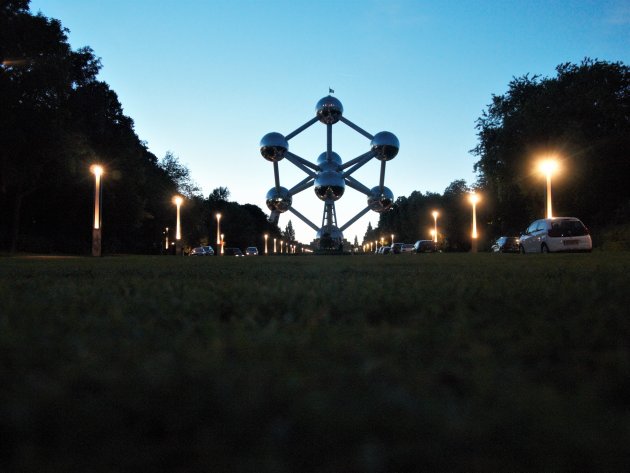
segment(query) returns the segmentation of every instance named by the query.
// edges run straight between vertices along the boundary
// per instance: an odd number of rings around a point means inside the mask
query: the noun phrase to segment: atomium
[[[335,97],[328,95],[317,102],[315,116],[303,125],[287,135],[275,132],[268,133],[260,140],[260,152],[263,158],[273,163],[274,168],[275,186],[268,191],[265,202],[271,213],[269,220],[277,224],[280,213],[290,211],[316,232],[316,236],[321,248],[340,247],[344,241],[343,232],[370,210],[380,213],[390,210],[394,200],[393,192],[384,185],[386,163],[394,158],[399,152],[399,140],[392,132],[384,131],[372,135],[343,116],[343,104]],[[319,121],[326,126],[326,151],[320,154],[315,163],[309,161],[289,151],[289,141],[297,135]],[[341,157],[333,151],[332,140],[332,126],[340,121],[370,141],[370,150],[344,163]],[[338,227],[335,204],[344,194],[347,186],[367,196],[367,206],[342,226]],[[321,225],[316,225],[293,207],[293,196],[313,186],[317,198],[325,202]],[[352,174],[373,159],[380,161],[380,176],[378,185],[370,188],[355,179]],[[284,159],[307,174],[304,179],[289,189],[280,185],[279,162]]]

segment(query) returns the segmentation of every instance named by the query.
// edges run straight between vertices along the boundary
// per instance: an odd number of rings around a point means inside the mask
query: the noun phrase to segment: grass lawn
[[[548,471],[623,471],[630,463],[630,252],[542,255],[444,254],[340,257],[335,256],[219,258],[142,257],[66,258],[0,258],[0,470],[61,472],[156,471],[258,472]]]

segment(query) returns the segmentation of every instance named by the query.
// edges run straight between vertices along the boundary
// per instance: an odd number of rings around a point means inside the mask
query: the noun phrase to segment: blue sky
[[[344,107],[344,116],[372,134],[385,130],[395,133],[401,144],[400,154],[387,164],[386,183],[396,197],[416,191],[442,192],[455,179],[474,183],[474,158],[469,152],[476,144],[475,122],[495,94],[504,94],[511,79],[528,73],[552,76],[558,63],[580,61],[585,57],[630,63],[630,0],[573,1],[379,1],[293,1],[32,0],[31,10],[60,20],[69,30],[72,47],[90,46],[102,60],[101,78],[116,91],[127,115],[135,120],[136,133],[160,159],[171,150],[189,170],[206,195],[218,186],[228,186],[233,201],[258,205],[265,211],[264,197],[273,184],[273,166],[258,154],[260,137],[273,130],[287,135],[314,116],[315,103],[332,88]],[[333,127],[333,148],[345,162],[369,150],[369,141],[340,122]],[[290,141],[290,151],[313,162],[326,147],[325,126],[318,123]],[[340,226],[366,207],[365,196],[349,188],[336,206]],[[294,197],[294,207],[317,224],[321,221],[323,206],[310,188]],[[369,187],[377,186],[381,164],[373,160],[353,175]],[[309,242],[315,233],[289,212],[280,216],[281,229],[291,219],[299,240]],[[280,163],[281,184],[289,188],[306,176],[285,160]],[[362,237],[369,220],[375,226],[379,216],[371,211],[343,234],[350,240]],[[427,214],[427,222],[419,222],[419,229],[431,224],[432,217]]]

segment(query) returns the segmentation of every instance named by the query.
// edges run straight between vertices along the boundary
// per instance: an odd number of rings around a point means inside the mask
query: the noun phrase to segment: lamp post
[[[283,249],[283,240],[280,240],[280,252],[282,255]]]
[[[265,244],[264,251],[265,255],[268,255],[268,234],[264,234],[264,238]]]
[[[217,250],[214,255],[220,255],[218,254],[223,253],[219,250],[221,243],[220,224],[221,214],[217,212],[216,216],[217,224],[217,235],[216,240]]]
[[[274,254],[277,253],[277,248],[276,243],[277,239],[275,237],[273,240],[274,244],[273,245],[273,252]]]
[[[220,234],[220,243],[221,251],[220,249],[221,255],[224,255],[224,234]]]
[[[434,219],[434,242],[437,246],[437,237],[438,233],[437,226],[437,219],[439,215],[439,213],[438,212],[434,210],[432,213],[432,215]]]
[[[173,196],[173,202],[176,206],[176,230],[175,239],[176,255],[183,255],[182,249],[181,232],[180,213],[180,209],[183,202],[183,198],[179,195]]]
[[[476,203],[480,200],[478,195],[474,192],[472,192],[469,197],[469,199],[472,205],[472,235],[471,233],[472,241],[472,246],[471,251],[475,253],[477,252],[477,237],[478,239],[476,220]]]
[[[394,242],[394,234],[391,234],[391,245],[393,248]]]
[[[101,256],[102,224],[102,196],[101,177],[104,171],[102,165],[95,164],[90,167],[90,171],[94,174],[95,178],[94,212],[94,216],[92,236],[92,256]]]
[[[551,183],[551,179],[552,175],[558,166],[557,161],[550,159],[546,159],[541,161],[539,165],[540,170],[545,174],[546,178],[546,196],[547,218],[552,218],[552,204]]]
[[[164,235],[165,233],[165,250],[168,250],[169,246],[169,227],[166,227],[165,230]]]

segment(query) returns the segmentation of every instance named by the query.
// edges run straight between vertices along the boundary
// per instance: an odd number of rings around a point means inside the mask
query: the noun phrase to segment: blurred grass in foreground
[[[343,257],[275,257],[229,258],[124,257],[48,259],[0,258],[0,471],[148,471],[365,472],[437,470],[496,471],[516,470],[579,471],[624,470],[630,463],[630,277],[630,252],[535,256],[531,255],[447,254]]]

